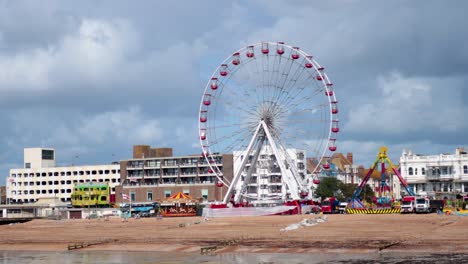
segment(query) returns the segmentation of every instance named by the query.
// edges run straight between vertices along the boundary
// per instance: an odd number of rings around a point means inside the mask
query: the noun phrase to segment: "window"
[[[54,151],[52,150],[42,150],[42,159],[45,160],[54,160]]]
[[[31,168],[31,163],[25,163],[25,168],[27,169]]]
[[[131,193],[130,191],[130,199],[132,202],[136,201],[136,194],[133,190]]]
[[[421,169],[422,175],[425,175],[425,168],[423,168]]]
[[[190,190],[185,189],[184,191],[183,189],[183,193],[187,195],[190,195]]]
[[[463,168],[463,172],[464,174],[468,174],[468,165],[464,165]]]
[[[152,191],[148,191],[147,194],[147,199],[148,201],[152,201],[153,199],[153,195]]]
[[[413,175],[413,168],[411,167],[409,167],[408,172],[409,175]]]
[[[207,198],[208,200],[208,189],[202,189],[201,192],[202,198],[206,200]]]
[[[414,174],[417,175],[418,175],[418,169],[416,167],[414,170]]]
[[[171,195],[171,190],[165,190],[164,193],[166,198],[170,197]]]

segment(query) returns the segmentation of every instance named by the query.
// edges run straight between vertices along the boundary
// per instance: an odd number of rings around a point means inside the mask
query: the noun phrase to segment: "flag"
[[[129,196],[127,194],[123,193],[122,195],[122,199],[125,200],[129,200]]]

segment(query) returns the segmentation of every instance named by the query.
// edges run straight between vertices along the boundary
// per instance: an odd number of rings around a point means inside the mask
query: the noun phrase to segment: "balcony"
[[[438,174],[434,175],[427,175],[426,178],[427,180],[432,181],[453,181],[455,176],[454,174]]]

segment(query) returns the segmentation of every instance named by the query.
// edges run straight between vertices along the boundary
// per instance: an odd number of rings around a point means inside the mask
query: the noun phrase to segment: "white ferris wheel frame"
[[[222,202],[227,203],[233,191],[236,191],[235,200],[239,201],[240,195],[239,188],[235,188],[248,159],[248,155],[242,160],[240,168],[235,172],[232,183],[222,178],[223,174],[219,167],[213,164],[214,154],[210,149],[209,138],[203,139],[201,137],[202,130],[206,132],[208,126],[206,122],[200,122],[205,107],[203,106],[204,96],[202,96],[199,109],[199,119],[198,123],[199,139],[203,155],[210,169],[216,177],[218,182],[226,186],[230,186]],[[336,94],[328,85],[332,84],[328,76],[323,70],[318,70],[323,68],[313,57],[302,50],[296,47],[279,42],[259,42],[254,44],[248,45],[234,52],[233,54],[242,54],[251,47],[255,48],[266,44],[272,47],[279,44],[285,49],[294,50],[303,57],[303,59],[310,63],[318,76],[320,76],[323,89],[327,94],[332,90],[332,94],[327,96],[328,100],[330,121],[327,138],[329,143],[332,139],[332,134],[337,134],[332,132],[333,122],[339,122],[338,114],[332,112],[333,103],[337,103]],[[268,128],[262,120],[258,125],[246,151],[249,153],[253,148],[255,140],[258,140],[260,131],[264,131],[277,159],[285,155],[288,156],[285,149],[280,148],[278,149]],[[283,162],[278,163],[282,164],[281,173],[284,174],[292,199],[299,199],[299,192],[305,185],[303,181],[291,174],[290,170],[285,169]],[[222,65],[229,65],[235,55],[228,55],[215,70],[209,79],[204,90],[204,95],[210,91],[212,79],[220,77],[219,74]],[[328,142],[322,148],[321,154],[318,154],[320,158],[314,171],[317,171],[328,150]],[[243,64],[236,66],[241,68]],[[295,167],[292,163],[291,167]],[[250,173],[247,174],[250,178]]]

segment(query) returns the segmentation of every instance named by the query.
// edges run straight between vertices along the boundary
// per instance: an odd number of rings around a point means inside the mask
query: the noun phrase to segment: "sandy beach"
[[[217,252],[301,253],[330,252],[362,253],[371,252],[403,252],[460,253],[468,253],[468,218],[449,215],[430,214],[426,215],[409,215],[390,214],[386,215],[327,215],[327,221],[289,231],[280,230],[304,219],[316,219],[319,215],[304,215],[257,217],[212,218],[207,221],[200,217],[176,218],[165,218],[161,220],[154,218],[130,219],[125,223],[119,218],[110,219],[74,220],[35,220],[25,223],[0,226],[0,250],[41,251],[67,251],[69,245],[77,243],[93,244],[84,248],[74,250],[85,251],[97,250],[175,252],[197,253],[202,247],[219,246]]]

